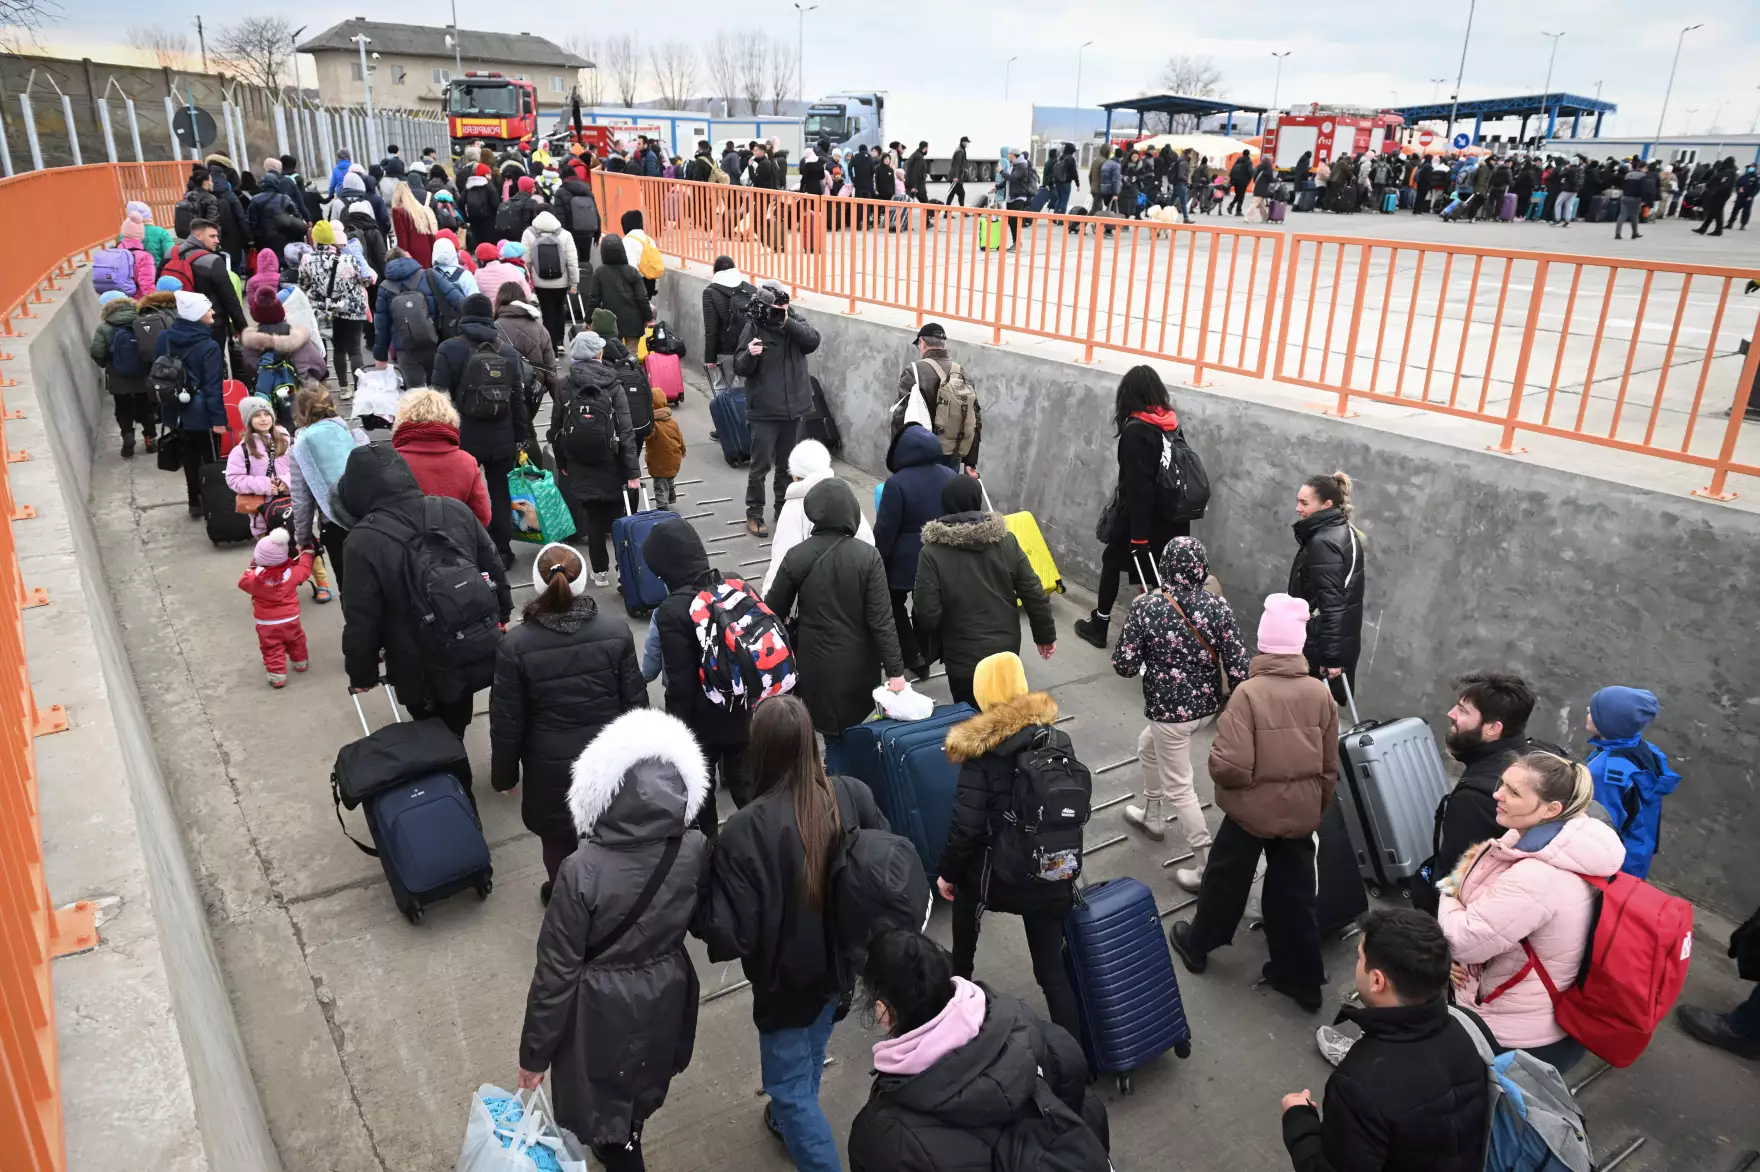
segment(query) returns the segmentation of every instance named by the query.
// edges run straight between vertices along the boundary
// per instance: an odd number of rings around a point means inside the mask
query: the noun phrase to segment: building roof
[[[1462,101],[1452,107],[1456,119],[1475,117],[1501,118],[1508,117],[1536,117],[1547,111],[1555,112],[1561,118],[1582,114],[1613,113],[1619,110],[1616,103],[1560,92],[1546,94]],[[1445,119],[1450,116],[1451,104],[1444,102],[1392,108],[1394,112],[1402,115],[1408,124],[1427,119]]]
[[[446,42],[448,30],[445,26],[425,26],[372,21],[357,18],[341,22],[299,45],[297,52],[357,51],[352,38],[363,33],[370,38],[372,51],[398,55],[452,58],[455,52]],[[468,61],[576,68],[593,68],[593,63],[543,38],[532,34],[458,30],[460,56]]]
[[[1121,109],[1140,112],[1196,115],[1200,116],[1235,111],[1266,113],[1267,107],[1237,102],[1231,99],[1164,94],[1143,96],[1099,104],[1100,108],[1109,111]]]

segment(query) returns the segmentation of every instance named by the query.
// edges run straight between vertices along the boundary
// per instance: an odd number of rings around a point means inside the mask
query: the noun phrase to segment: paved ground
[[[341,676],[338,608],[304,605],[314,665],[279,694],[265,687],[245,598],[234,588],[248,547],[213,548],[183,510],[181,478],[105,456],[93,474],[93,508],[108,577],[275,1138],[288,1172],[401,1172],[451,1167],[471,1090],[483,1081],[510,1081],[539,922],[540,847],[519,822],[517,797],[481,792],[498,875],[488,902],[466,895],[433,908],[418,929],[398,916],[378,867],[345,839],[330,808],[328,777],[336,748],[359,733]],[[1244,932],[1202,978],[1180,974],[1196,1038],[1189,1061],[1168,1056],[1140,1073],[1134,1098],[1101,1084],[1112,1110],[1119,1168],[1274,1169],[1283,1165],[1276,1104],[1285,1090],[1322,1087],[1327,1073],[1310,1040],[1318,1021],[1275,994],[1251,988],[1264,954],[1258,935]],[[1668,1026],[1637,1066],[1602,1077],[1585,1093],[1595,1140],[1606,1152],[1645,1136],[1625,1169],[1733,1169],[1742,1150],[1760,1147],[1760,1068],[1696,1046]],[[789,1162],[760,1126],[759,1081],[748,994],[736,989],[738,966],[710,966],[696,951],[706,997],[695,1061],[649,1129],[650,1167],[667,1172],[712,1168],[783,1170]],[[1029,675],[1077,719],[1068,727],[1083,758],[1098,770],[1132,757],[1141,708],[1137,684],[1114,677],[1104,656],[1066,634],[1052,662],[1030,661]],[[725,567],[765,556],[754,540],[734,533],[743,476],[725,467],[708,435],[705,402],[694,388],[680,417],[690,444],[683,503]],[[1134,875],[1152,884],[1165,908],[1183,899],[1162,863],[1185,853],[1176,828],[1160,847],[1128,835],[1116,804],[1089,826],[1091,878]],[[853,1019],[835,1031],[823,1099],[840,1137],[866,1096],[871,1036]],[[978,959],[980,977],[1040,1005],[1018,926],[1000,915],[989,920]],[[1687,996],[1724,1006],[1745,992],[1722,955],[1728,924],[1706,924]],[[1129,762],[1096,777],[1097,803],[1130,792],[1137,768]],[[1349,987],[1353,944],[1328,943],[1333,1001]],[[467,740],[475,764],[486,772],[486,720],[476,721]],[[1074,596],[1055,603],[1063,632],[1090,599]],[[930,932],[947,941],[946,910],[938,910]],[[1208,797],[1200,736],[1198,785]]]

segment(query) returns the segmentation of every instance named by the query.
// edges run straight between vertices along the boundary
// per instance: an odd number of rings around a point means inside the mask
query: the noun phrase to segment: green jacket
[[[103,307],[101,323],[95,328],[89,346],[89,355],[99,367],[109,368],[111,340],[115,328],[133,325],[138,316],[138,308],[132,300],[122,299],[113,301]]]

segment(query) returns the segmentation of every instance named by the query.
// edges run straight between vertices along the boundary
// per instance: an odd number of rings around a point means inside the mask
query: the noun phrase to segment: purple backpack
[[[133,256],[129,250],[120,248],[101,250],[94,254],[92,264],[94,293],[101,294],[108,291],[120,291],[131,297],[138,296]]]

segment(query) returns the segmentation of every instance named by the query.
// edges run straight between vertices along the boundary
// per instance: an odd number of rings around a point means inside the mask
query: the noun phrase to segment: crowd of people
[[[704,355],[745,381],[753,440],[745,525],[774,543],[762,584],[719,570],[689,521],[665,519],[641,543],[642,564],[667,588],[640,641],[610,610],[609,526],[643,480],[643,445],[622,371],[652,322],[658,272],[638,212],[604,235],[587,178],[596,160],[528,157],[401,169],[395,149],[373,170],[340,159],[318,209],[292,158],[274,159],[254,186],[217,156],[195,169],[175,234],[131,204],[116,245],[134,288],[106,288],[91,358],[105,369],[127,457],[139,426],[163,467],[187,476],[192,515],[204,515],[201,472],[219,460],[255,543],[242,578],[270,686],[309,666],[298,591],[341,600],[343,667],[353,693],[391,684],[401,705],[462,735],[488,691],[491,788],[520,791],[522,821],[542,844],[544,918],[517,1059],[522,1090],[553,1076],[557,1116],[612,1171],[642,1168],[641,1133],[693,1056],[699,992],[686,934],[747,976],[770,1127],[802,1170],[842,1166],[818,1090],[831,1028],[856,1006],[878,1027],[872,1090],[847,1139],[853,1169],[1017,1168],[1034,1152],[1100,1172],[1111,1137],[1081,1044],[1083,1010],[1062,959],[1062,925],[1076,897],[1073,877],[1013,884],[992,872],[992,846],[1013,810],[1019,754],[1059,718],[1056,701],[1027,683],[1021,619],[1042,658],[1057,653],[1058,627],[1039,571],[978,478],[984,416],[940,325],[925,323],[896,385],[885,479],[870,518],[820,442],[804,435],[818,334],[775,288],[752,284],[724,257],[704,292]],[[1608,686],[1589,696],[1584,758],[1528,736],[1535,689],[1496,670],[1459,681],[1445,745],[1466,771],[1436,815],[1436,853],[1409,909],[1372,913],[1358,942],[1356,1038],[1321,1026],[1317,1044],[1337,1066],[1321,1107],[1303,1090],[1284,1099],[1283,1132],[1296,1168],[1479,1168],[1488,1087],[1479,1048],[1522,1049],[1564,1071],[1586,1052],[1559,1022],[1545,984],[1568,985],[1581,969],[1594,897],[1582,877],[1648,873],[1676,772],[1645,734],[1660,705],[1648,690]],[[1145,365],[1121,377],[1113,409],[1118,485],[1103,528],[1099,599],[1074,632],[1105,650],[1123,578],[1137,585],[1110,657],[1118,675],[1142,678],[1141,790],[1125,821],[1158,840],[1171,811],[1194,856],[1173,878],[1197,894],[1195,914],[1171,925],[1169,945],[1193,975],[1234,938],[1262,863],[1268,985],[1311,1013],[1325,1000],[1314,840],[1340,781],[1339,709],[1357,673],[1371,560],[1348,474],[1320,474],[1296,486],[1287,590],[1266,597],[1251,650],[1167,469],[1185,436],[1163,380]],[[933,885],[953,909],[951,951],[908,922],[863,923],[858,941],[836,909],[864,832],[888,830],[872,792],[824,763],[850,729],[938,661],[972,715],[946,734],[959,785]],[[535,551],[529,599],[514,622],[508,471],[533,452],[542,395],[554,398],[546,440],[580,535]],[[793,662],[790,688],[738,703],[707,685],[703,611],[720,604],[769,615]],[[1019,915],[1047,1015],[974,978],[983,911]],[[1692,1036],[1749,1058],[1760,1056],[1760,991],[1731,1013],[1680,1007]],[[325,379],[359,378],[370,323],[373,371],[399,370],[407,387],[379,412],[345,411]],[[437,641],[415,564],[426,548],[454,575],[466,624]],[[1196,796],[1192,744],[1212,724],[1208,766],[1223,821],[1212,835]],[[683,438],[655,427],[646,438],[648,473],[671,484]],[[229,367],[255,376],[232,421],[223,389]],[[611,167],[648,169],[660,160],[648,145]]]

